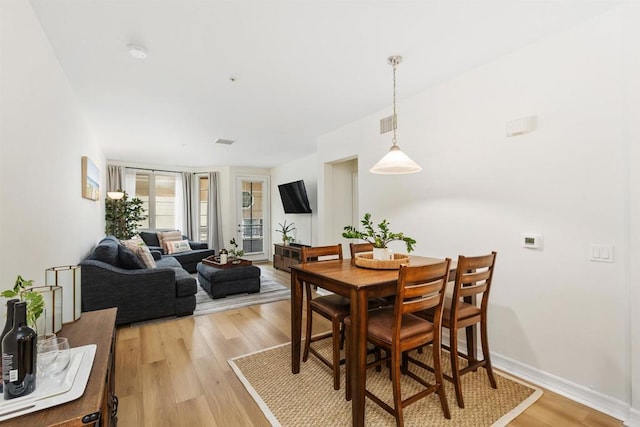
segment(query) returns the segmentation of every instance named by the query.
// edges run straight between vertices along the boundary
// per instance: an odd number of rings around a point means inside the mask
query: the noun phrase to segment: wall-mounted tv
[[[297,181],[278,185],[279,190],[285,213],[311,213],[312,211],[308,199],[305,185],[303,180]]]

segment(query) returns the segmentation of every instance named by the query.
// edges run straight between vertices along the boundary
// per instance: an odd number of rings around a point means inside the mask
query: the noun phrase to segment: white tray
[[[58,378],[43,377],[38,374],[35,392],[26,396],[5,401],[0,396],[0,421],[6,420],[68,402],[77,399],[84,393],[96,352],[96,344],[91,344],[85,346],[70,348],[71,358],[69,367],[65,375]]]

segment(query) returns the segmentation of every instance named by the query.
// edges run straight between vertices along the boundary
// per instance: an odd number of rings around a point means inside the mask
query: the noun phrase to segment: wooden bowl
[[[409,256],[405,254],[394,253],[394,260],[381,260],[373,259],[373,253],[369,252],[367,253],[363,253],[356,255],[355,262],[356,266],[372,269],[399,269],[401,264],[409,264]]]

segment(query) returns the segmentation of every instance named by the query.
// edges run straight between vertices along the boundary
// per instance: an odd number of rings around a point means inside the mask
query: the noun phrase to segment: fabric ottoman
[[[198,274],[198,279],[201,287],[214,299],[226,297],[228,295],[242,293],[256,293],[260,291],[260,271],[259,267],[251,265],[226,268],[219,268],[199,262],[196,267]]]

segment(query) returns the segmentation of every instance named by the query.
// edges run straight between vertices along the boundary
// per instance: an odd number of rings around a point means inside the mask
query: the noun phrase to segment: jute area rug
[[[198,290],[196,294],[196,307],[192,316],[197,316],[259,304],[267,303],[291,298],[290,297],[290,290],[286,287],[263,277],[261,281],[260,293],[230,295],[224,298],[216,299],[212,299],[202,287],[198,284]]]
[[[333,390],[331,371],[311,354],[307,362],[301,363],[301,372],[295,375],[291,373],[291,356],[290,343],[259,352],[229,360],[229,364],[272,424],[276,426],[351,426],[351,403],[344,399],[344,365],[341,374],[341,390]],[[484,368],[475,372],[464,375],[462,383],[466,409],[461,409],[457,406],[453,384],[445,380],[445,390],[452,418],[445,419],[437,396],[433,394],[405,408],[404,413],[405,426],[437,426],[460,427],[503,426],[522,412],[542,395],[542,391],[494,371],[498,389],[491,388]],[[387,368],[378,373],[373,369],[367,369],[367,387],[393,407],[391,384]],[[381,408],[367,398],[366,403],[365,422],[366,426],[395,426],[395,419]],[[403,376],[401,388],[403,397],[415,393],[417,383]],[[321,348],[329,355],[330,339],[314,343],[317,348]],[[413,354],[431,363],[431,351],[429,347],[421,355]],[[431,382],[433,375],[423,370],[416,370]],[[447,352],[443,352],[443,357],[446,361],[445,371],[450,372]]]

